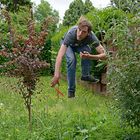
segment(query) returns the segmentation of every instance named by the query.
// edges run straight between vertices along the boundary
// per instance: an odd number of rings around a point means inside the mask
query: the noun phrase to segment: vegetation
[[[91,1],[89,0],[85,0],[84,7],[84,15],[93,10],[94,9],[96,8],[93,6]]]
[[[41,2],[36,8],[35,6],[34,18],[37,22],[37,25],[38,31],[41,24],[46,17],[50,17],[53,18],[53,24],[49,24],[48,27],[48,36],[45,42],[43,50],[41,52],[41,58],[45,61],[49,63],[50,63],[50,69],[44,70],[43,69],[42,74],[48,74],[53,73],[54,70],[53,65],[52,57],[51,53],[52,49],[52,43],[51,39],[53,35],[54,35],[57,30],[57,28],[59,20],[59,15],[58,11],[54,10],[48,2],[44,0],[41,0]]]
[[[139,71],[140,67],[139,63],[140,57],[140,45],[139,32],[140,28],[139,7],[139,0],[112,0],[112,4],[111,6],[101,10],[94,8],[90,0],[86,0],[84,4],[82,0],[75,0],[71,3],[69,8],[66,12],[62,25],[58,27],[58,12],[52,8],[48,2],[44,0],[41,1],[41,4],[35,7],[35,13],[33,13],[31,9],[33,5],[30,1],[2,0],[0,3],[9,11],[9,15],[5,13],[5,18],[2,14],[2,10],[0,8],[0,73],[4,72],[2,66],[8,66],[12,64],[12,67],[7,67],[10,72],[17,74],[12,77],[0,77],[0,123],[0,139],[63,139],[74,139],[78,140],[85,139],[93,139],[122,140],[120,139],[129,140],[129,139],[136,140],[139,138],[140,118],[140,90],[139,86],[140,80]],[[77,93],[76,92],[77,98],[73,100],[68,100],[66,94],[67,86],[65,81],[61,81],[61,90],[65,98],[56,96],[57,94],[54,89],[49,86],[51,77],[42,77],[39,84],[38,70],[50,63],[51,65],[51,74],[53,71],[55,60],[60,44],[61,39],[69,28],[76,23],[82,13],[93,24],[93,30],[107,50],[108,55],[110,52],[113,54],[108,56],[108,60],[104,62],[101,61],[92,67],[92,71],[99,73],[103,72],[104,68],[107,68],[108,84],[108,91],[111,95],[107,97],[102,97],[98,95],[92,95],[91,92],[83,88],[78,82]],[[17,93],[21,93],[29,110],[29,106],[33,108],[32,119],[32,124],[33,126],[32,133],[28,133],[27,126],[26,110],[22,109],[23,102]],[[41,23],[47,16],[52,16],[55,22],[46,28]],[[77,63],[77,79],[79,78],[80,72],[80,63]],[[65,61],[63,61],[62,68],[63,74],[66,74],[66,70]],[[35,94],[32,97],[32,105],[29,96],[30,98],[34,91]],[[10,83],[14,84],[17,88],[13,88]],[[19,79],[23,84],[16,83]],[[76,58],[80,59],[78,54]],[[49,37],[45,40],[46,35]],[[34,18],[36,22],[32,22]],[[44,23],[48,25],[48,21]],[[92,53],[96,53],[94,49]]]
[[[28,31],[29,35],[27,39],[25,39],[22,35],[18,36],[20,35],[17,36],[16,32],[13,30],[11,22],[11,18],[7,11],[2,11],[4,15],[9,27],[10,33],[11,48],[8,48],[4,46],[0,53],[3,57],[6,57],[8,61],[2,65],[2,68],[6,69],[6,74],[8,73],[10,76],[13,75],[20,78],[18,84],[19,94],[21,94],[25,102],[25,104],[28,110],[29,114],[30,130],[31,128],[31,102],[32,96],[34,93],[36,86],[36,82],[38,79],[38,71],[43,68],[48,68],[49,66],[49,64],[44,61],[41,61],[39,56],[42,48],[44,44],[45,39],[47,35],[48,34],[46,30],[50,21],[52,21],[50,19],[46,19],[43,24],[41,30],[39,34],[38,34],[35,32],[34,23],[32,20],[29,21],[28,26]]]
[[[10,11],[15,12],[19,11],[22,6],[26,6],[30,8],[32,7],[32,5],[31,0],[19,0],[21,1],[15,0],[1,0],[0,3],[1,4],[5,6],[7,11]]]
[[[32,104],[33,114],[32,126],[33,125],[32,133],[28,133],[28,121],[26,116],[27,112],[23,107],[23,101],[18,94],[14,91],[10,85],[16,84],[16,79],[11,78],[1,77],[0,80],[0,92],[1,90],[0,97],[0,133],[1,139],[15,140],[16,139],[20,140],[29,139],[41,139],[46,140],[44,139],[50,140],[54,139],[61,140],[69,140],[74,139],[79,140],[83,139],[92,140],[94,139],[99,140],[116,140],[129,139],[138,140],[138,134],[136,134],[136,130],[132,130],[131,128],[127,127],[128,128],[123,128],[120,123],[119,114],[113,106],[113,101],[110,96],[104,97],[99,95],[93,94],[89,91],[79,84],[78,85],[75,99],[67,99],[67,85],[65,81],[61,81],[60,89],[63,93],[65,97],[57,97],[56,91],[47,84],[51,81],[51,77],[42,77],[40,81],[37,86],[37,90],[35,96],[33,96]],[[2,85],[4,81],[7,86]]]
[[[52,8],[48,2],[44,0],[41,0],[41,2],[35,9],[34,16],[36,21],[37,20],[39,22],[40,22],[44,20],[44,18],[51,16],[56,20],[55,28],[56,30],[56,25],[58,23],[59,19],[59,15],[58,11],[52,9]]]
[[[118,9],[122,9],[123,11],[131,13],[136,14],[140,12],[139,8],[140,4],[140,1],[138,0],[111,0],[112,5],[118,8]]]
[[[122,115],[122,120],[133,127],[140,127],[140,117],[139,119],[140,113],[140,103],[139,105],[140,97],[140,91],[139,86],[138,86],[140,81],[139,72],[139,63],[140,55],[139,51],[140,47],[139,32],[138,30],[140,22],[139,18],[133,18],[132,17],[131,22],[127,22],[128,24],[121,23],[110,30],[110,33],[114,34],[115,32],[114,41],[114,45],[119,48],[118,49],[116,56],[116,58],[112,59],[109,63],[110,67],[109,70],[110,80],[109,86],[108,86],[113,94],[115,94],[115,99],[116,97],[118,107]]]
[[[63,21],[63,25],[66,26],[71,26],[75,24],[80,17],[82,15],[86,14],[90,11],[94,9],[94,8],[91,1],[90,0],[86,0],[84,4],[82,0],[74,0],[70,5],[68,10],[66,10]]]
[[[126,11],[121,9],[118,9],[113,7],[109,7],[102,10],[98,10],[94,9],[85,16],[92,22],[93,26],[93,29],[97,36],[100,35],[100,32],[105,31],[105,35],[103,40],[101,40],[104,45],[105,46],[108,53],[112,48],[118,51],[116,52],[116,56],[112,57],[109,57],[108,68],[109,81],[108,87],[113,95],[115,95],[115,99],[117,100],[116,104],[121,115],[124,123],[133,127],[139,127],[140,124],[139,119],[140,112],[139,108],[139,99],[140,95],[139,93],[139,89],[136,85],[135,87],[134,84],[137,85],[140,81],[135,79],[139,79],[139,74],[137,73],[139,68],[138,64],[136,63],[139,63],[139,51],[138,51],[140,46],[139,35],[139,17],[132,12],[126,13]],[[95,66],[91,69],[96,70],[98,66],[98,69],[101,70],[97,72],[102,72],[101,67],[104,68],[104,62],[101,62],[101,64],[98,64],[96,68]],[[78,74],[77,74],[79,77],[79,70],[80,71],[77,66]],[[135,70],[132,71],[131,66],[132,68],[132,65]],[[58,40],[61,37],[57,38],[53,37]],[[62,27],[62,32],[64,31]],[[56,42],[58,41],[54,40],[52,40]],[[64,67],[62,67],[63,69],[64,71]],[[95,70],[94,73],[95,75]]]

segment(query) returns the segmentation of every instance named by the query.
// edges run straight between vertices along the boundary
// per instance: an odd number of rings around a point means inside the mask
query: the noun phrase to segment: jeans
[[[76,80],[76,65],[77,61],[76,58],[75,53],[79,53],[85,51],[86,51],[90,53],[91,53],[91,48],[88,46],[79,46],[81,47],[75,46],[68,46],[66,53],[67,70],[67,74],[68,86],[68,96],[75,96]],[[83,76],[88,76],[90,73],[90,60],[88,59],[81,59],[82,77]]]

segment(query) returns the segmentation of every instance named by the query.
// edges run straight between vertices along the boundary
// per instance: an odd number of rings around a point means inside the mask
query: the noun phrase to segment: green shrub
[[[139,52],[137,52],[131,49],[130,49],[128,50],[127,50],[130,54],[126,56],[125,60],[120,59],[114,62],[115,64],[115,66],[110,73],[111,78],[110,79],[110,85],[111,90],[115,95],[118,105],[118,107],[121,111],[122,116],[123,120],[133,127],[135,126],[140,127],[140,103],[139,105],[140,99],[140,85],[139,87],[140,80],[139,69],[140,71],[140,66],[139,62],[140,56]],[[113,68],[113,63],[112,66]]]
[[[121,10],[116,9],[111,7],[107,7],[107,8],[100,10],[94,10],[86,15],[86,16],[91,22],[92,23],[94,32],[97,33],[103,30],[107,31],[109,29],[113,26],[119,23],[126,17],[126,13]]]
[[[91,21],[93,28],[93,30],[98,38],[105,48],[107,50],[108,50],[108,46],[106,45],[107,41],[108,40],[112,39],[112,36],[108,33],[108,29],[109,31],[111,27],[112,28],[117,25],[125,19],[128,15],[126,15],[126,13],[121,10],[115,9],[117,8],[108,7],[107,8],[100,10],[95,9],[86,15],[87,19],[89,19]],[[105,69],[107,62],[103,61],[92,60],[94,61],[92,61],[91,73],[97,77],[98,78],[100,78],[102,73],[106,70]],[[97,51],[93,50],[93,54],[96,54],[96,52]],[[102,31],[104,31],[103,34],[102,33],[101,35]],[[108,37],[108,38],[106,37],[107,35]]]
[[[54,71],[52,60],[51,57],[52,59],[51,48],[51,43],[52,45],[51,40],[49,36],[46,40],[46,42],[45,42],[43,50],[41,52],[41,58],[44,62],[45,61],[50,64],[50,68],[48,69],[43,70],[40,72],[44,75],[49,75],[53,73]]]
[[[139,33],[138,29],[140,24],[138,19],[137,18],[133,18],[130,22],[127,19],[126,22],[124,22],[128,24],[119,23],[121,24],[119,25],[114,28],[112,28],[112,32],[116,32],[114,39],[115,39],[115,43],[118,47],[118,50],[115,59],[111,59],[108,73],[109,75],[109,83],[108,87],[110,91],[110,92],[114,93],[116,100],[118,109],[119,109],[123,120],[126,124],[131,126],[132,127],[140,127],[140,85],[139,87],[140,81],[140,73],[139,75],[140,65],[139,61],[140,59],[140,54],[139,52],[140,48],[140,44],[135,43],[135,41],[138,37]]]

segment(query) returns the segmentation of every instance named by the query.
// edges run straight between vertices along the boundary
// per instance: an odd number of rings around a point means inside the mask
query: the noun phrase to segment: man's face
[[[79,28],[78,26],[77,33],[77,40],[81,41],[82,40],[86,38],[88,34],[88,27],[86,26],[81,27]]]

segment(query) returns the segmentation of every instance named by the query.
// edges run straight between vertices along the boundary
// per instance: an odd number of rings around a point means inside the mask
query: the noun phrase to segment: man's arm
[[[102,59],[100,60],[106,59],[107,55],[106,57],[106,52],[103,46],[100,44],[97,48],[96,46],[96,51],[99,53],[97,55],[93,55],[88,53],[82,53],[81,51],[80,56],[80,57],[84,59],[84,58],[87,59],[97,60]]]
[[[56,59],[55,66],[55,71],[54,76],[52,80],[51,85],[53,87],[57,84],[59,83],[60,75],[60,69],[62,61],[62,59],[67,49],[67,48],[63,43],[60,48]]]

